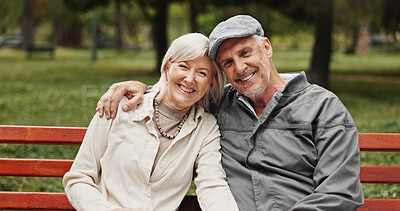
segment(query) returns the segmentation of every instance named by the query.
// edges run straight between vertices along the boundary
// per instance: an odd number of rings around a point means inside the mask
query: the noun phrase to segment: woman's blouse
[[[200,205],[203,210],[237,210],[237,206],[226,182],[226,176],[221,164],[220,143],[219,138],[220,134],[214,117],[200,108],[193,107],[181,131],[161,156],[152,173],[151,173],[154,161],[157,154],[160,142],[152,119],[154,114],[153,101],[156,92],[151,92],[144,96],[144,102],[131,111],[123,112],[120,106],[128,102],[125,97],[120,103],[117,117],[113,120],[99,117],[95,115],[89,126],[83,142],[70,171],[65,174],[63,184],[68,198],[73,206],[78,210],[110,210],[121,207],[140,208],[147,210],[177,210],[192,181],[194,170],[196,174],[195,178],[196,190]]]
[[[178,130],[178,126],[184,117],[187,112],[185,111],[176,110],[165,103],[161,102],[158,107],[159,107],[159,122],[163,131],[167,133],[168,134],[173,134]],[[158,161],[161,156],[172,142],[173,139],[170,139],[161,135],[160,131],[157,130],[157,134],[159,139],[159,146],[157,154],[155,160],[153,164],[153,171]],[[155,121],[156,118],[153,118],[153,123],[156,124]]]

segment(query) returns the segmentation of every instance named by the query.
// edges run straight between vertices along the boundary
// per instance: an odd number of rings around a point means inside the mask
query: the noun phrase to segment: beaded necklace
[[[155,115],[155,119],[156,127],[162,136],[170,139],[174,139],[179,133],[188,117],[189,111],[185,114],[183,118],[179,124],[176,132],[173,134],[172,135],[168,134],[162,130],[161,125],[160,127],[159,114],[158,103],[154,100]]]

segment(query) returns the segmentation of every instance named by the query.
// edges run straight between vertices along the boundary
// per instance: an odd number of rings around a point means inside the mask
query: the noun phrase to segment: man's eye
[[[182,64],[183,65],[179,65],[179,67],[186,69],[188,69],[188,67],[187,66]]]
[[[230,59],[228,62],[227,60],[224,64],[224,67],[230,67],[232,65],[232,61]]]
[[[245,56],[249,54],[249,51],[242,51],[242,56]]]

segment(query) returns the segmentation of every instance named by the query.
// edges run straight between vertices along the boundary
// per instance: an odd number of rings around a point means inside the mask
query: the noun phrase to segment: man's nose
[[[235,66],[235,72],[239,74],[245,71],[243,70],[246,70],[247,66],[245,62],[243,60],[239,59],[238,59],[234,62]]]

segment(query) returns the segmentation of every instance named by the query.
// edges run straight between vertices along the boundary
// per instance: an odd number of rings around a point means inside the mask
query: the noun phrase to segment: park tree
[[[160,69],[162,61],[164,55],[167,50],[168,43],[167,34],[167,15],[169,0],[137,0],[144,15],[146,19],[150,21],[152,26],[152,33],[151,31],[152,36],[153,44],[156,50],[157,65],[154,72],[158,73]]]
[[[186,0],[189,4],[189,15],[190,31],[193,32],[199,32],[199,24],[197,18],[198,20],[199,15],[206,12],[209,5],[213,3],[213,1],[211,0]]]
[[[94,8],[103,6],[108,5],[114,1],[108,0],[63,0],[64,4],[69,8],[79,12],[82,13],[88,12],[89,10],[93,10]],[[122,50],[123,48],[123,18],[122,7],[123,3],[130,1],[131,0],[116,0],[114,6],[115,4],[115,21],[114,26],[115,24],[115,29],[116,45],[118,50]]]
[[[43,22],[49,17],[49,13],[51,12],[50,7],[50,2],[47,0],[22,0],[22,15],[21,32],[23,36],[23,44],[22,46],[24,49],[35,44],[35,30],[38,25]]]
[[[122,6],[122,0],[116,0],[115,3],[116,20],[116,28],[115,26],[116,32],[116,41],[117,49],[121,51],[123,48],[123,31],[122,33],[123,27],[123,18],[121,4]]]
[[[367,52],[369,47],[369,36],[372,31],[379,31],[381,24],[382,17],[383,7],[382,1],[378,0],[336,0],[335,3],[334,15],[335,31],[345,35],[346,40],[345,53],[350,54],[354,54],[362,52]]]
[[[322,86],[326,88],[329,86],[329,68],[332,46],[333,10],[333,0],[327,0],[323,1],[320,1],[315,11],[315,39],[312,54],[311,64],[309,70],[309,77],[311,82]]]
[[[33,20],[34,2],[29,0],[23,0],[22,3],[22,17],[21,30],[23,38],[22,47],[24,49],[34,44],[34,25]]]
[[[62,0],[51,0],[50,2],[51,12],[49,16],[53,27],[53,33],[55,37],[55,41],[58,45],[66,47],[81,47],[83,39],[83,32],[85,24],[84,16],[83,18],[80,13],[78,13],[73,9],[64,5]]]
[[[396,41],[396,37],[395,33],[400,31],[400,1],[396,0],[384,0],[383,17],[382,23],[383,27],[387,34],[391,34]]]

